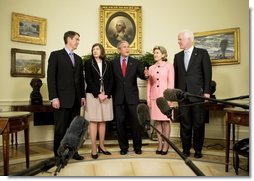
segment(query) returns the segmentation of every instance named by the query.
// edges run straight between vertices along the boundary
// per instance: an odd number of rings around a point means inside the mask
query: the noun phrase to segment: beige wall
[[[18,48],[32,50],[46,51],[46,67],[49,54],[53,50],[62,48],[64,46],[62,38],[65,31],[72,29],[81,33],[81,41],[79,47],[76,52],[80,55],[87,54],[90,50],[92,44],[99,41],[99,5],[135,5],[142,6],[143,51],[151,51],[154,45],[164,45],[167,49],[169,53],[169,59],[171,63],[175,53],[179,51],[177,40],[177,35],[180,30],[189,29],[198,32],[221,29],[236,27],[240,27],[240,59],[241,63],[239,65],[213,66],[213,78],[217,83],[217,90],[216,94],[218,98],[237,96],[249,93],[249,25],[248,0],[191,0],[187,1],[183,0],[120,0],[116,1],[112,0],[75,0],[71,1],[63,0],[1,0],[0,5],[1,9],[0,13],[1,41],[0,47],[1,53],[0,82],[5,87],[0,89],[0,105],[4,101],[28,101],[31,90],[30,83],[31,78],[14,78],[10,76],[10,67],[11,63],[10,52],[10,48]],[[48,23],[47,30],[47,46],[14,42],[10,40],[11,32],[11,12],[16,12],[46,18]],[[44,84],[41,90],[44,99],[47,100],[48,96],[47,92],[46,79],[42,79]]]
[[[15,78],[10,76],[11,56],[10,52],[11,48],[17,48],[40,51],[46,51],[46,70],[48,56],[52,50],[61,49],[64,45],[62,35],[68,30],[75,30],[81,34],[81,41],[76,53],[81,56],[90,52],[92,44],[99,41],[99,5],[133,5],[142,6],[142,10],[143,52],[151,51],[155,45],[163,45],[168,49],[170,63],[172,61],[175,53],[180,52],[177,42],[177,36],[178,32],[184,29],[189,29],[195,32],[199,32],[229,28],[240,27],[240,64],[235,65],[213,66],[213,78],[217,83],[217,89],[216,94],[217,98],[223,98],[249,94],[249,9],[247,0],[143,0],[74,0],[70,1],[64,0],[0,0],[0,10],[1,41],[0,46],[1,53],[0,80],[1,87],[0,92],[0,109],[4,110],[3,105],[7,105],[19,101],[29,101],[29,96],[32,89],[29,85],[31,78],[25,78],[21,77]],[[47,19],[47,46],[30,44],[11,41],[11,12],[16,12],[34,16],[42,17]],[[46,78],[42,78],[43,84],[41,90],[44,100],[48,100]],[[141,87],[141,98],[145,98],[145,87]]]

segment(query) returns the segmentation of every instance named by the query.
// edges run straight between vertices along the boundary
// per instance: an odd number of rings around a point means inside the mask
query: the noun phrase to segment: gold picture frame
[[[240,28],[236,27],[238,28],[233,28],[217,30],[211,31],[194,33],[194,38],[196,48],[197,47],[206,49],[209,53],[212,65],[220,65],[235,64],[239,64],[240,62],[240,45],[239,40],[240,42],[239,34],[240,32]]]
[[[44,78],[45,76],[45,55],[46,55],[45,51],[40,51],[26,50],[22,49],[12,48],[11,51],[11,76],[14,77],[37,77]]]
[[[35,44],[46,45],[46,37],[47,19],[38,17],[26,15],[14,12],[12,14],[12,25],[11,40],[14,41],[29,43]]]
[[[112,54],[117,53],[117,43],[121,40],[127,40],[130,45],[130,54],[142,54],[142,26],[141,28],[142,19],[141,15],[142,11],[141,6],[108,6],[100,5],[100,42],[104,47],[107,54]],[[122,29],[124,31],[121,31],[121,27]]]

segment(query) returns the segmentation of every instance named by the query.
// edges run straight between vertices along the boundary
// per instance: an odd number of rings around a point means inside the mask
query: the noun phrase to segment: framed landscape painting
[[[43,51],[39,51],[27,50],[12,48],[11,51],[11,76],[16,77],[38,77],[42,78],[45,77],[45,52]]]
[[[46,45],[46,32],[47,20],[43,18],[36,17],[13,12],[12,15],[12,25],[11,40],[20,42],[36,44]]]
[[[197,47],[206,49],[209,53],[212,64],[213,65],[237,64],[241,63],[240,62],[240,52],[239,35],[240,29],[238,28],[229,28],[231,29],[226,29],[218,30],[203,32],[194,33],[195,45]]]

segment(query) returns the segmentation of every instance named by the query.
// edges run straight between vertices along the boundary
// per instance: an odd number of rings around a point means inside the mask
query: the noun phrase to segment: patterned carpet
[[[84,165],[90,164],[94,169],[96,164],[101,161],[110,161],[116,165],[120,163],[124,160],[128,160],[125,165],[131,164],[133,167],[133,160],[138,160],[142,162],[139,163],[148,163],[152,160],[158,162],[170,162],[171,166],[171,173],[174,168],[174,165],[179,165],[178,162],[180,162],[181,168],[180,170],[184,170],[186,166],[184,162],[176,152],[171,148],[169,149],[169,153],[163,156],[161,155],[156,155],[155,152],[157,146],[157,142],[146,138],[143,142],[143,148],[142,146],[143,154],[141,155],[136,155],[132,149],[132,145],[130,145],[129,153],[123,156],[119,154],[119,148],[116,140],[107,140],[105,144],[108,151],[112,152],[112,155],[108,156],[99,153],[99,157],[97,160],[93,160],[90,155],[91,152],[90,147],[90,140],[86,140],[83,146],[80,148],[79,153],[84,156],[85,156],[85,160],[81,162],[80,161],[70,160],[69,164],[63,169],[67,171],[70,164],[71,165],[78,165],[82,163]],[[235,172],[233,168],[232,157],[231,153],[230,157],[229,173],[225,172],[225,149],[224,140],[218,140],[206,139],[204,144],[203,153],[203,158],[195,159],[193,156],[194,151],[191,149],[191,155],[189,158],[196,164],[200,166],[200,168],[209,168],[205,175],[212,176],[236,176]],[[53,156],[52,149],[53,147],[52,142],[42,142],[38,143],[30,143],[30,166],[35,165]],[[25,169],[25,150],[23,144],[19,144],[17,149],[13,146],[11,146],[10,153],[10,175],[17,172],[21,171]],[[179,138],[172,138],[171,141],[179,148],[181,148],[181,143]],[[3,173],[3,167],[2,148],[0,154],[0,170],[1,176]],[[192,174],[185,174],[185,172],[178,172],[180,173],[173,172],[174,176],[192,176]],[[239,169],[239,176],[249,176],[249,172]],[[246,169],[246,159],[242,157],[240,162],[242,167]],[[133,172],[121,176],[134,176],[138,174]],[[109,174],[107,174],[99,173],[99,176],[105,176]],[[159,175],[164,173],[154,173],[154,177]],[[89,176],[96,175],[95,172],[91,172]],[[142,173],[146,175],[140,175],[144,176],[149,174],[143,171]],[[174,160],[177,164],[171,164]],[[81,173],[77,173],[71,176],[75,176]],[[47,174],[43,176],[48,176],[51,174]],[[147,160],[141,161],[142,158]],[[135,161],[135,165],[137,165]],[[169,174],[173,174],[168,172]],[[82,175],[85,176],[86,174]]]

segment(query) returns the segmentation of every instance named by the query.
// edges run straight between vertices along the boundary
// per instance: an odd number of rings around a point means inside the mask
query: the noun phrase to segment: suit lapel
[[[116,60],[116,64],[118,72],[120,76],[120,77],[124,77],[123,76],[121,67],[120,58],[119,56]]]
[[[107,64],[106,60],[103,60],[102,63],[102,75],[104,75],[107,70]]]
[[[66,51],[67,50],[63,49],[63,54],[65,58],[65,59],[69,65],[73,68],[74,68],[72,64],[71,58],[70,57]],[[75,63],[76,65],[75,55],[74,53],[74,57]]]
[[[185,70],[184,59],[184,51],[182,51],[180,56],[181,58],[181,62],[180,60],[181,64],[180,66],[187,72],[186,68]]]
[[[191,66],[195,60],[196,57],[198,53],[197,54],[197,50],[194,46],[194,48],[192,52],[188,66],[188,69],[186,70],[190,69]]]
[[[133,63],[133,59],[130,57],[128,57],[128,61],[127,66],[125,77],[127,77],[129,73],[129,71],[131,71]]]
[[[91,61],[92,66],[96,71],[99,75],[100,77],[100,73],[98,65],[96,61],[97,60],[92,59],[92,63]]]

